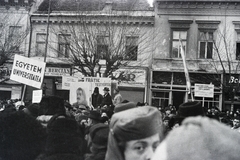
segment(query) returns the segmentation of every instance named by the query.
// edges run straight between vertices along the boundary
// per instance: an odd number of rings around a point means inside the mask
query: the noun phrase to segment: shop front
[[[52,65],[47,65],[45,71],[45,73],[43,83],[42,85],[43,95],[54,95],[59,96],[65,99],[65,100],[69,100],[69,90],[63,90],[62,87],[62,76],[70,76],[72,72],[72,69],[68,66],[62,66],[58,65],[50,66]],[[26,96],[25,100],[31,100],[32,98],[32,94],[33,90],[39,90],[36,88],[28,86],[27,89]]]
[[[158,106],[165,107],[170,106],[168,105],[173,105],[178,109],[179,105],[185,102],[190,101],[191,101],[191,96],[188,92],[186,88],[186,83],[185,76],[184,72],[162,71],[152,71],[152,73],[150,85],[150,94],[151,92],[150,99],[151,105],[158,107]],[[201,101],[203,106],[207,108],[216,107],[220,109],[222,109],[221,101],[222,99],[221,88],[220,90],[221,82],[221,74],[215,74],[195,72],[191,72],[189,73],[191,84],[191,88],[193,96],[195,101]],[[209,98],[205,97],[198,97],[194,95],[194,85],[196,84],[213,84],[214,86],[214,93],[213,97]]]

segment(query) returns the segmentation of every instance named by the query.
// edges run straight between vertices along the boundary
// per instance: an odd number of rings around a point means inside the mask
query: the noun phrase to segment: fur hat
[[[58,96],[54,96],[50,95],[52,96],[46,96],[42,97],[42,98],[39,104],[40,106],[39,110],[39,114],[37,115],[47,115],[64,114],[65,112],[64,103],[64,99]]]
[[[103,120],[101,118],[101,115],[99,111],[95,110],[91,110],[88,116],[88,118],[99,121]]]
[[[187,102],[180,105],[178,111],[177,116],[181,118],[184,118],[192,116],[204,115],[203,107],[202,107],[200,102],[198,101],[194,101],[192,102]]]
[[[56,115],[52,117],[47,126],[48,137],[46,142],[45,153],[48,155],[60,153],[65,153],[78,154],[82,153],[79,147],[82,145],[82,140],[80,132],[80,130],[77,123],[74,119],[66,117],[63,115]]]
[[[104,89],[102,90],[106,91],[110,91],[108,87],[104,87]]]
[[[98,147],[99,146],[107,148],[107,144],[109,131],[109,126],[105,124],[101,123],[93,125],[90,129],[90,136],[92,140],[92,143]]]
[[[125,103],[121,103],[115,106],[114,111],[115,113],[129,109],[137,107],[135,106],[137,105],[133,102],[129,102]]]
[[[227,126],[215,120],[206,117],[202,117],[198,116],[199,117],[190,117],[184,120],[181,126],[171,131],[162,143],[158,146],[152,159],[153,160],[162,160],[160,159],[169,160],[186,160],[184,159],[191,160],[240,160],[240,137],[238,132],[232,130]]]
[[[161,135],[162,122],[162,118],[161,114],[158,110],[157,108],[149,106],[145,106],[143,107],[133,108],[113,114],[113,115],[111,119],[109,127],[110,127],[110,131],[108,140],[108,144],[106,156],[105,160],[120,159],[124,159],[122,153],[121,149],[119,147],[119,143],[124,142],[146,138],[154,135],[157,134]]]
[[[37,117],[38,115],[39,108],[39,104],[37,103],[32,103],[34,104],[29,104],[31,105],[27,106],[27,108],[23,109],[24,112],[34,117]]]

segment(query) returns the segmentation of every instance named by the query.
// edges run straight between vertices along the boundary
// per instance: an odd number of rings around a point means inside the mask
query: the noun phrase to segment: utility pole
[[[46,62],[47,52],[48,41],[49,31],[49,24],[50,16],[51,4],[51,0],[49,0],[48,12],[47,25],[46,41],[45,42],[45,51],[44,58],[44,62]]]

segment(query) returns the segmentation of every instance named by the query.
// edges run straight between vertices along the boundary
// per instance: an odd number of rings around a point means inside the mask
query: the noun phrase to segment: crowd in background
[[[150,106],[146,103],[129,102],[128,100],[123,100],[119,90],[115,89],[113,99],[111,96],[107,87],[104,88],[104,95],[99,94],[99,89],[96,87],[93,92],[91,106],[79,104],[77,102],[72,105],[68,102],[57,96],[43,96],[40,103],[35,103],[21,102],[21,100],[9,100],[0,102],[0,160],[66,160],[128,160],[132,159],[145,160],[150,160],[153,155],[153,160],[162,159],[183,159],[217,159],[228,156],[232,159],[240,159],[238,154],[240,146],[240,137],[237,132],[230,131],[232,129],[240,132],[240,125],[239,121],[240,111],[238,108],[235,113],[227,111],[223,112],[216,108],[204,108],[198,101],[184,103],[179,106],[157,107]],[[222,157],[223,152],[221,146],[215,154],[213,147],[220,147],[217,145],[225,146],[226,150],[231,150],[231,155],[226,154]],[[198,144],[196,150],[190,150],[186,149],[185,142],[194,148]],[[219,138],[210,137],[216,132],[220,138],[226,138],[226,140],[219,140]],[[196,157],[189,158],[187,154],[196,154]],[[217,143],[211,147],[206,147],[209,143]],[[189,117],[196,117],[196,119],[190,119],[184,120]],[[204,139],[206,135],[209,142]],[[197,116],[207,117],[209,118],[201,118]],[[165,146],[172,146],[168,152],[169,147]],[[180,145],[174,148],[174,145]],[[199,136],[204,138],[200,138],[198,142]],[[176,156],[178,154],[183,156]],[[185,134],[190,136],[184,136]],[[196,151],[201,153],[195,153]]]

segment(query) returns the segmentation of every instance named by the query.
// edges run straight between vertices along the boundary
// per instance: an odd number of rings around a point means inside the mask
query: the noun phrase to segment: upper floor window
[[[186,51],[187,37],[187,31],[173,31],[172,34],[172,58],[181,58],[180,42],[181,39],[183,47]]]
[[[127,36],[126,39],[126,44],[125,51],[124,60],[133,60],[131,61],[137,60],[138,48],[138,37],[136,36]]]
[[[200,31],[199,34],[199,58],[206,59],[210,59],[212,58],[213,50],[213,32],[211,31]]]
[[[107,36],[102,35],[98,35],[97,38],[97,54],[99,55],[97,55],[99,59],[105,59],[109,51],[109,45],[108,40],[109,42],[109,37]]]
[[[21,34],[22,27],[20,26],[10,26],[9,29],[8,40],[9,44],[8,42],[9,50],[12,51],[19,51],[20,49],[20,44],[22,33]]]
[[[59,34],[58,37],[58,57],[63,57],[68,58],[70,53],[70,43],[71,35],[69,34]]]
[[[237,36],[236,45],[236,60],[240,60],[240,32],[237,32]]]
[[[45,48],[46,38],[46,34],[44,33],[37,33],[36,38],[36,55],[39,56],[44,56],[45,54]]]

